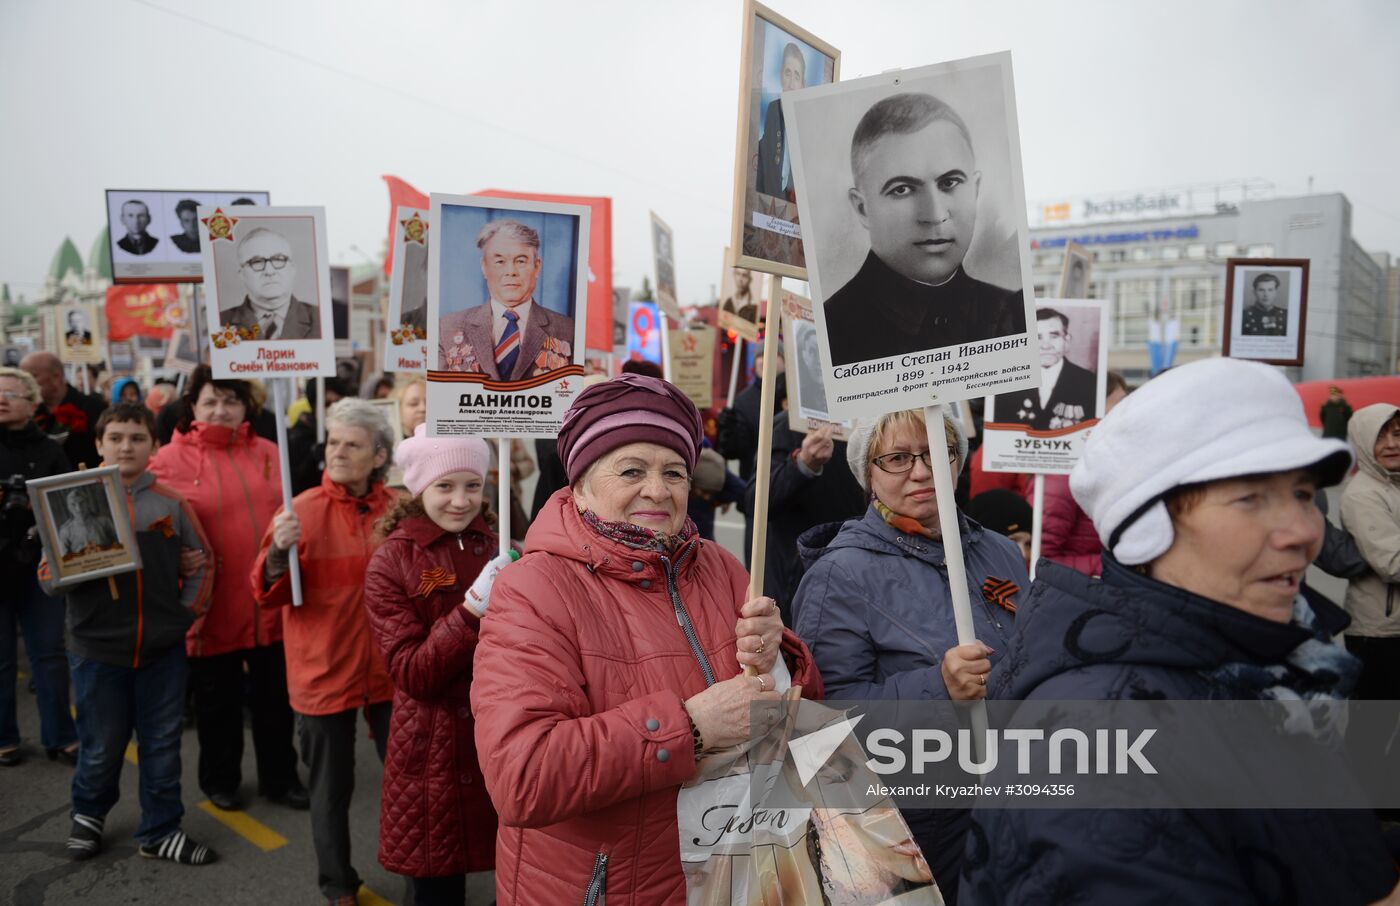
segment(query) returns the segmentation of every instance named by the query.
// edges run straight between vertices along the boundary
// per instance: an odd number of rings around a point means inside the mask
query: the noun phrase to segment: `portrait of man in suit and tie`
[[[993,422],[1025,425],[1036,430],[1060,430],[1097,417],[1097,372],[1076,365],[1065,356],[1072,340],[1069,316],[1053,308],[1037,307],[1037,331],[1041,370],[1041,386],[995,396]],[[1091,362],[1096,361],[1096,354],[1090,357]]]
[[[143,200],[131,199],[121,205],[120,214],[122,226],[126,229],[126,235],[115,244],[130,255],[145,256],[155,249],[159,243],[158,239],[147,232],[151,222],[149,207]]]
[[[238,271],[245,293],[242,304],[219,311],[221,325],[250,329],[258,327],[257,339],[261,341],[320,339],[322,335],[320,313],[316,306],[295,298],[293,291],[297,276],[297,263],[291,242],[283,235],[267,227],[259,226],[241,237],[236,248]]]
[[[476,241],[488,299],[484,303],[439,317],[439,362],[443,370],[485,374],[491,380],[513,381],[544,374],[571,364],[575,339],[575,319],[543,306],[535,295],[543,267],[539,232],[516,220],[505,218],[488,221],[479,231]]]

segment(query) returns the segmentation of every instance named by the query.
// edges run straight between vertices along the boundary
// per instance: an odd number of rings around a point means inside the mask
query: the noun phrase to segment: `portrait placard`
[[[245,205],[266,206],[271,202],[267,191],[106,190],[108,238],[114,284],[135,283],[203,282],[204,266],[198,210],[202,206],[226,208]]]
[[[653,212],[650,212],[651,232],[654,261],[655,297],[662,311],[674,320],[681,320],[681,316],[677,293],[675,273],[673,235],[671,228]]]
[[[1087,299],[1093,260],[1092,252],[1084,247],[1071,241],[1065,246],[1064,259],[1058,297],[1064,299]]]
[[[396,209],[393,260],[387,318],[387,340],[384,353],[384,370],[388,372],[425,372],[428,358],[427,319],[428,251],[430,237],[427,210],[403,206]]]
[[[1040,385],[987,397],[984,410],[983,471],[1055,474],[1070,474],[1093,428],[1105,412],[1108,348],[1111,331],[1109,306],[1102,300],[1054,299],[1038,303],[1036,313]]]
[[[782,103],[792,148],[804,242],[832,418],[854,418],[948,402],[1031,386],[1036,379],[1033,322],[1028,232],[1010,54],[1000,53],[783,94]]]
[[[194,327],[179,328],[173,331],[164,351],[163,360],[163,368],[189,375],[199,363],[199,351],[194,336]]]
[[[565,411],[582,387],[588,284],[586,267],[591,212],[588,206],[501,198],[431,194],[429,217],[435,235],[428,248],[428,433],[435,435],[482,435],[520,437],[556,437]]]
[[[330,266],[330,285],[333,331],[336,358],[345,358],[355,355],[350,332],[351,322],[351,296],[352,290],[351,269],[346,266]]]
[[[58,351],[59,359],[66,364],[100,364],[104,359],[104,339],[102,335],[102,321],[99,315],[99,306],[94,303],[67,303],[59,306],[58,315],[62,336]]]
[[[660,316],[657,305],[652,302],[635,301],[630,303],[626,361],[647,361],[660,365],[662,361],[661,346],[661,331],[659,321]]]
[[[199,208],[204,259],[206,312],[211,334],[211,364],[215,378],[253,378],[335,376],[335,349],[324,207],[225,208],[218,206]]]
[[[380,411],[389,425],[394,442],[389,461],[389,466],[385,481],[386,486],[397,488],[405,487],[403,471],[396,463],[392,454],[400,443],[405,439],[402,425],[399,400],[390,398],[366,400],[373,406]]]
[[[852,425],[851,421],[833,421],[830,416],[821,364],[819,342],[810,299],[782,289],[780,296],[789,426],[792,430],[803,433],[825,426],[832,428],[832,436],[838,440],[847,440]]]
[[[1225,329],[1222,347],[1222,355],[1277,365],[1302,365],[1304,361],[1310,259],[1231,258],[1227,260],[1226,297],[1224,316]]]
[[[729,265],[731,249],[725,249],[722,264],[721,292],[718,316],[718,325],[721,329],[734,331],[737,335],[752,343],[759,340],[763,322],[764,306],[759,296],[760,290],[755,284],[754,273],[748,269]]]
[[[102,467],[27,481],[27,487],[38,531],[55,588],[66,588],[78,583],[141,569],[141,558],[134,529],[127,513],[124,491],[121,486],[118,466]]]
[[[802,233],[798,220],[797,192],[780,95],[784,92],[834,83],[839,79],[840,51],[763,5],[747,0],[743,9],[744,23],[741,55],[731,251],[727,264],[803,280],[807,279]]]
[[[713,403],[714,368],[717,333],[716,329],[704,324],[691,324],[687,328],[669,331],[667,337],[670,346],[671,382],[683,392],[697,408],[703,410],[709,408]]]
[[[627,287],[614,286],[612,294],[612,350],[614,358],[619,361],[624,360],[626,356],[628,322],[630,311],[631,290]]]

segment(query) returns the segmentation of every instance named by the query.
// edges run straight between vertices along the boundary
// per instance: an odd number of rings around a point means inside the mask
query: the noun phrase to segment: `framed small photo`
[[[116,465],[30,480],[27,485],[39,533],[56,589],[65,588],[78,583],[140,569],[142,564],[137,539],[130,520],[126,515],[125,497]]]
[[[60,329],[62,340],[59,346],[59,358],[65,364],[100,364],[104,359],[104,342],[101,330],[103,322],[96,303],[74,303],[59,306]]]
[[[1227,260],[1227,281],[1224,319],[1226,327],[1222,347],[1222,355],[1277,365],[1302,365],[1304,361],[1309,269],[1310,259],[1231,258]]]
[[[671,228],[653,212],[650,215],[653,252],[654,257],[655,297],[660,307],[661,311],[675,320],[681,320],[681,316],[677,293],[675,271],[673,234]]]
[[[195,340],[192,325],[172,331],[164,352],[164,367],[188,376],[200,362],[199,348]]]
[[[847,441],[852,425],[851,421],[836,421],[831,418],[822,374],[819,343],[810,300],[786,290],[781,290],[779,298],[783,329],[784,357],[786,379],[788,424],[792,430],[803,433],[825,426],[832,427],[835,440]]]
[[[384,348],[384,370],[390,372],[425,372],[427,363],[427,301],[429,229],[428,210],[402,206],[396,209],[394,250],[387,318],[387,341]]]
[[[110,190],[106,190],[108,237],[114,284],[139,283],[202,282],[204,270],[198,209],[202,206],[265,206],[270,204],[267,191],[155,190]]]
[[[330,376],[335,374],[335,344],[324,208],[276,207],[245,208],[216,206],[199,208],[203,242],[206,312],[211,332],[211,362],[215,378],[256,378]]]
[[[721,329],[734,331],[737,335],[750,342],[755,342],[759,340],[764,317],[764,302],[761,298],[761,285],[754,272],[746,268],[730,266],[730,249],[725,249],[722,265],[721,293],[718,314],[718,325]]]
[[[1092,254],[1088,249],[1070,241],[1066,246],[1058,297],[1064,299],[1087,299],[1092,263]]]
[[[351,336],[351,298],[352,288],[351,269],[347,266],[330,266],[330,288],[333,332],[337,358],[350,357],[355,353]]]
[[[573,397],[581,391],[588,298],[588,265],[591,207],[580,205],[491,197],[430,194],[429,220],[434,234],[428,250],[428,433],[435,436],[464,434],[518,437],[555,437]]]
[[[731,250],[731,265],[806,280],[806,261],[798,218],[797,193],[791,160],[790,141],[779,96],[784,92],[833,83],[839,78],[840,51],[761,4],[749,0],[745,4],[741,57]]]

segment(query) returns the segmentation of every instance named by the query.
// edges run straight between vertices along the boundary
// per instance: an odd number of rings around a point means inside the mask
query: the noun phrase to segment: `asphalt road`
[[[197,742],[193,730],[185,731],[182,752],[185,833],[218,851],[219,862],[194,868],[140,857],[133,834],[139,821],[136,765],[129,759],[122,770],[121,799],[107,818],[104,852],[87,862],[71,862],[64,847],[69,828],[71,767],[47,760],[37,742],[37,710],[25,676],[20,681],[18,714],[28,757],[20,767],[0,768],[0,904],[10,906],[61,906],[66,903],[175,905],[213,902],[226,906],[323,903],[318,889],[308,814],[258,799],[250,736],[245,749],[242,792],[248,805],[245,813],[221,813],[206,802],[196,783]],[[356,791],[351,811],[354,864],[366,883],[360,894],[360,906],[403,902],[404,880],[384,870],[376,861],[381,767],[362,720],[356,748]]]

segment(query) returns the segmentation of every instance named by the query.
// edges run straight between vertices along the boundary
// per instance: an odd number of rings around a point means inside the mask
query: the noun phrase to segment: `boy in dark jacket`
[[[185,498],[157,481],[145,470],[156,445],[154,416],[143,405],[124,403],[108,409],[96,422],[96,445],[104,466],[118,466],[141,557],[141,570],[77,584],[66,590],[70,660],[80,741],[79,761],[72,784],[72,825],[67,847],[72,859],[88,859],[100,852],[105,815],[117,803],[122,760],[134,729],[137,739],[142,819],[136,833],[141,855],[196,866],[216,861],[214,851],[189,839],[181,829],[181,720],[186,676],[185,635],[192,622],[205,610],[213,589],[213,566],[202,565],[181,581],[181,547],[206,551],[209,543]],[[40,582],[52,593],[52,578],[45,561],[40,567]]]

